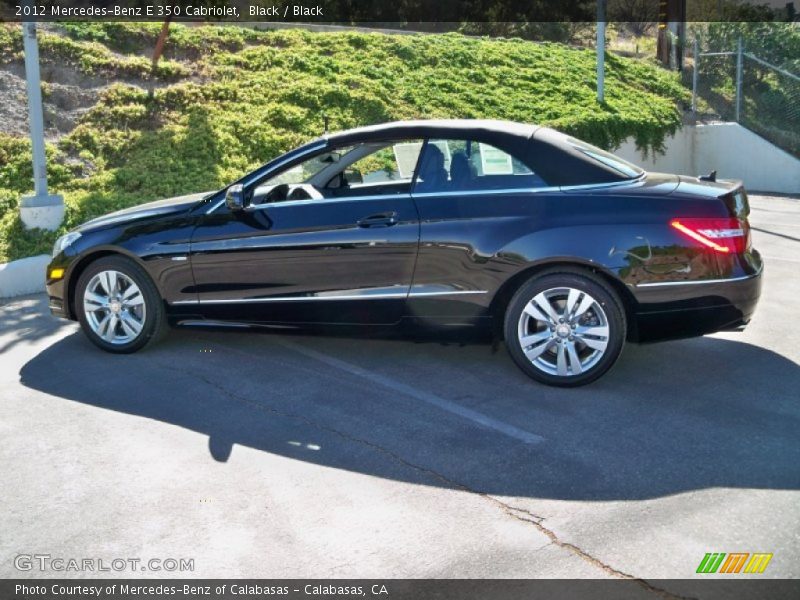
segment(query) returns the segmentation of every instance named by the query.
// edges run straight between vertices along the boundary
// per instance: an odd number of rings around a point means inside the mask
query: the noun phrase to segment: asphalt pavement
[[[460,578],[634,577],[645,580],[692,577],[706,552],[766,552],[774,555],[762,577],[800,577],[800,251],[800,199],[753,196],[753,242],[766,259],[763,297],[747,331],[651,345],[628,345],[615,368],[595,384],[579,389],[553,389],[532,382],[514,365],[504,349],[481,340],[424,338],[374,339],[362,337],[177,328],[156,348],[119,357],[96,350],[73,323],[50,318],[43,294],[8,300],[0,307],[0,479],[3,485],[0,519],[0,577],[90,577],[92,573],[17,568],[15,556],[39,554],[68,558],[194,559],[193,571],[119,570],[103,576]]]

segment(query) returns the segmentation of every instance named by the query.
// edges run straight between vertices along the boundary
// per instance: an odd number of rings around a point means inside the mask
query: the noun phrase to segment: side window
[[[469,140],[439,140],[429,140],[422,159],[414,191],[425,193],[514,189],[542,187],[547,185],[545,181],[528,168],[522,161],[506,152],[486,143]]]
[[[262,184],[265,186],[273,186],[281,184],[303,184],[331,165],[337,162],[345,155],[353,149],[353,147],[347,147],[325,152],[317,155],[295,166],[285,170],[279,173]]]
[[[406,192],[410,191],[411,182],[418,158],[422,148],[422,141],[403,141],[399,142],[384,142],[373,144],[363,144],[360,154],[365,155],[350,163],[343,172],[345,176],[343,180],[346,189],[341,192],[356,195],[362,192],[373,194],[377,190],[394,190],[398,192]]]
[[[327,173],[322,192],[326,198],[346,198],[364,196],[403,194],[410,192],[415,168],[423,145],[422,140],[399,140],[364,143],[355,147],[343,160],[340,168]]]
[[[275,175],[257,184],[253,191],[251,201],[253,205],[271,204],[288,201],[303,200],[318,200],[323,199],[323,195],[313,182],[327,171],[335,167],[354,147],[326,151],[316,155],[294,166],[279,172]]]
[[[329,149],[275,175],[257,185],[253,195],[252,204],[272,204],[278,202],[304,200],[322,201],[363,196],[400,194],[410,192],[414,170],[422,148],[422,141],[414,140],[370,142]]]

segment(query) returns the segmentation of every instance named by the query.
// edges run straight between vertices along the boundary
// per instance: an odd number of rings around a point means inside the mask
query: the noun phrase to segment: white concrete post
[[[60,226],[64,215],[64,204],[62,196],[48,194],[42,105],[38,50],[35,22],[25,22],[23,26],[23,36],[29,115],[29,122],[33,157],[34,195],[22,198],[20,204],[20,217],[27,229],[38,228],[54,230]]]
[[[735,111],[735,120],[737,123],[741,122],[740,118],[741,114],[742,94],[743,59],[743,42],[742,37],[739,37],[737,47],[736,79]]]
[[[606,0],[598,0],[597,5],[597,31],[596,35],[597,71],[597,102],[601,103],[604,102],[604,65],[605,43],[605,28],[606,24],[605,7]]]
[[[697,90],[698,82],[699,58],[699,40],[695,37],[693,45],[693,61],[692,84],[692,102],[691,106],[693,115],[696,115],[697,111]]]

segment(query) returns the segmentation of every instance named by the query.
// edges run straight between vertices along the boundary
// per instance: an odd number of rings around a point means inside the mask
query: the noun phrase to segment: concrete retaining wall
[[[713,170],[717,170],[719,178],[742,179],[748,190],[793,194],[800,194],[800,161],[756,134],[736,123],[720,123],[703,125],[687,125],[666,141],[666,152],[662,155],[643,157],[631,139],[627,141],[614,153],[641,166],[647,170],[692,175],[707,174]]]
[[[0,298],[11,297],[45,291],[45,285],[46,267],[52,257],[48,255],[39,255],[33,257],[25,258],[5,263],[0,263]]]

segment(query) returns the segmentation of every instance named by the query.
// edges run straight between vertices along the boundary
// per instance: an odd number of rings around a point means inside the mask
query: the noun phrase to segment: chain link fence
[[[705,51],[697,40],[691,48],[692,65],[684,72],[692,89],[692,109],[699,120],[713,120],[736,121],[800,159],[800,75],[765,60],[747,51],[744,43],[740,40],[736,47],[726,51]]]

